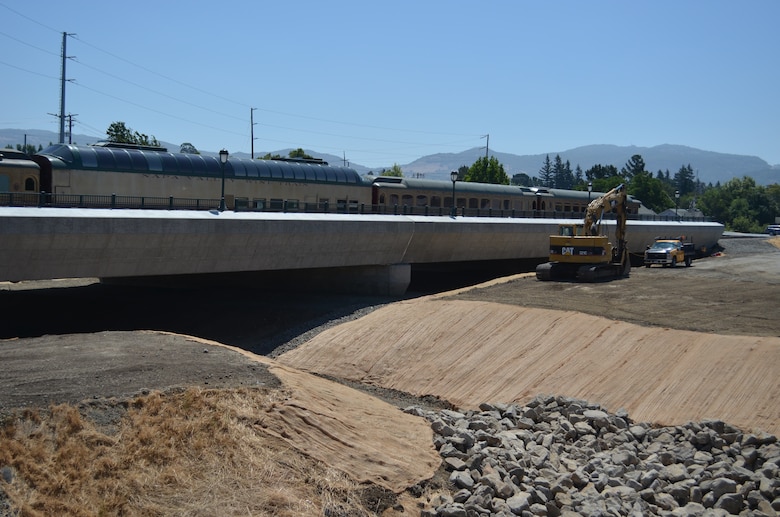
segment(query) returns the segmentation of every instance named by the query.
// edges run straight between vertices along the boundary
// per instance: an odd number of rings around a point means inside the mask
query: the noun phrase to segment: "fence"
[[[436,216],[487,217],[510,218],[542,218],[583,219],[582,212],[568,212],[529,210],[473,209],[459,206],[453,214],[451,207],[440,207],[396,205],[391,206],[350,203],[339,203],[332,205],[327,202],[317,203],[301,203],[292,200],[257,206],[252,206],[240,200],[236,200],[235,212],[331,213]],[[0,192],[0,206],[25,207],[92,208],[123,209],[192,210],[217,210],[220,204],[220,199],[208,199],[140,196],[63,194],[59,193],[22,193]],[[630,214],[629,220],[670,221],[674,220],[699,222],[712,220],[707,217],[692,217],[684,214],[677,216],[663,216],[651,214]],[[605,214],[605,218],[614,218],[612,214]]]

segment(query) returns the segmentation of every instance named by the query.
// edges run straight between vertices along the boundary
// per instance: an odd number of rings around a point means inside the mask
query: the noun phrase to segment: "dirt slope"
[[[746,428],[758,427],[777,435],[780,430],[780,407],[776,402],[780,396],[780,338],[719,335],[646,327],[573,312],[517,307],[493,303],[427,299],[393,304],[361,319],[326,331],[305,345],[281,356],[279,361],[297,368],[422,395],[435,395],[462,407],[476,408],[481,402],[524,402],[540,393],[568,395],[600,403],[610,409],[626,408],[635,420],[672,424],[715,417]]]
[[[591,284],[537,282],[530,274],[447,298],[436,297],[397,302],[355,321],[328,330],[279,358],[284,364],[322,374],[423,395],[435,395],[462,407],[475,407],[482,402],[523,402],[540,393],[568,395],[601,403],[611,410],[625,408],[635,420],[672,424],[715,417],[747,429],[762,429],[776,435],[780,432],[780,331],[780,253],[763,239],[750,244],[731,242],[723,256],[696,261],[693,268],[634,268],[630,278],[614,282]],[[615,320],[597,314],[615,314]]]

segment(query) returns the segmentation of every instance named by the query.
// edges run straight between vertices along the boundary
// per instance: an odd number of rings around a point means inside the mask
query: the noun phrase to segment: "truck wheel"
[[[671,267],[673,268],[676,267],[677,263],[677,259],[676,257],[672,257],[672,260],[670,266]]]

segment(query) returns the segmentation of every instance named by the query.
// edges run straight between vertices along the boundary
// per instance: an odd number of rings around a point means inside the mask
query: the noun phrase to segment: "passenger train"
[[[0,193],[6,192],[6,204],[37,204],[43,193],[62,204],[68,196],[78,196],[83,205],[85,196],[121,196],[145,199],[196,199],[198,208],[216,208],[224,185],[225,203],[228,209],[241,210],[329,211],[449,215],[454,206],[459,214],[526,217],[536,215],[553,215],[557,217],[581,217],[588,203],[601,193],[547,188],[444,181],[368,175],[363,177],[350,167],[333,166],[321,160],[255,160],[231,156],[223,166],[218,157],[170,152],[162,148],[109,143],[91,145],[55,144],[31,157],[9,149],[0,150]],[[645,210],[638,198],[629,199],[629,214],[636,214]]]

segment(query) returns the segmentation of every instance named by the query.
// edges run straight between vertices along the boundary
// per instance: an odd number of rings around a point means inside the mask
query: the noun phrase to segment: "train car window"
[[[111,152],[113,152],[115,162],[118,169],[132,170],[132,163],[129,155],[126,149],[111,149]]]
[[[192,175],[192,164],[189,154],[174,154],[175,159],[178,165],[178,169],[181,174],[186,175]]]
[[[468,201],[468,208],[473,209],[479,208],[479,200],[476,198],[469,198]]]
[[[408,195],[403,195],[401,199],[401,204],[404,206],[412,206],[413,201],[413,197],[412,196],[407,194]]]
[[[442,206],[442,202],[441,197],[437,196],[431,196],[430,201],[430,206],[436,208],[438,208]]]
[[[162,171],[168,174],[177,174],[179,170],[177,161],[173,154],[169,153],[161,153],[157,155],[161,161],[162,167]]]
[[[262,210],[265,209],[266,204],[266,200],[267,199],[264,198],[260,199],[254,199],[253,202],[253,208],[258,210]]]
[[[129,152],[130,157],[133,170],[146,172],[150,170],[150,167],[146,158],[142,153],[142,151],[135,152]]]
[[[104,148],[93,148],[97,157],[98,168],[103,169],[114,169],[116,165],[115,163],[114,156],[110,149]]]
[[[272,160],[268,160],[268,165],[270,172],[270,178],[282,179],[284,176],[279,163]]]
[[[163,172],[163,165],[161,155],[160,153],[145,151],[141,150],[140,152],[146,159],[148,166],[148,171],[159,172]]]
[[[512,207],[511,206],[510,200],[506,199],[504,200],[501,208],[504,210],[508,210]]]
[[[418,195],[416,198],[416,206],[421,207],[425,207],[428,203],[428,197],[424,195]]]
[[[390,198],[390,203],[388,203],[392,206],[400,204],[399,203],[399,196],[396,194],[391,194],[389,200]]]
[[[281,210],[283,207],[284,201],[281,199],[276,199],[272,198],[270,201],[270,209],[275,210]]]
[[[217,159],[208,160],[218,167],[214,167],[215,171],[210,171],[207,162],[203,156],[194,154],[190,156],[193,167],[193,174],[206,176],[210,172],[214,172],[213,176],[214,175],[221,175],[221,163],[220,165]]]
[[[37,191],[36,182],[35,178],[27,178],[25,181],[25,191],[29,191],[33,192]]]
[[[79,153],[81,158],[82,166],[86,168],[97,168],[98,164],[97,156],[93,148],[80,148]]]
[[[483,209],[490,208],[491,206],[491,200],[489,199],[482,199],[480,203],[480,208]]]
[[[247,173],[243,161],[239,160],[230,160],[225,164],[226,172],[231,171],[234,177],[246,177]]]
[[[299,200],[297,199],[289,199],[287,200],[286,201],[286,209],[289,210],[293,210],[297,211],[299,208]]]
[[[300,181],[305,181],[306,177],[306,166],[302,164],[292,164],[291,170],[293,174],[293,179]]]

